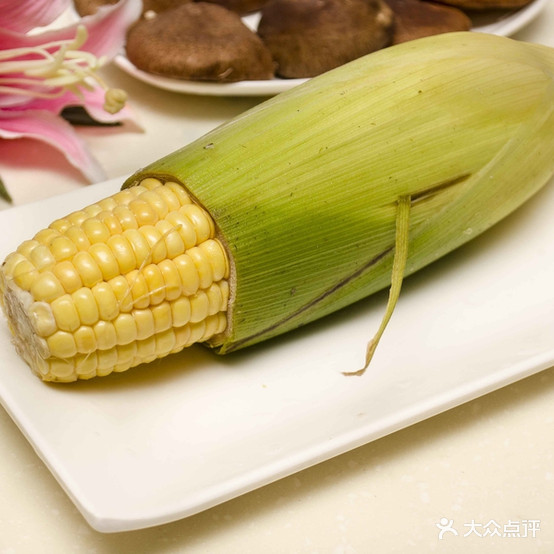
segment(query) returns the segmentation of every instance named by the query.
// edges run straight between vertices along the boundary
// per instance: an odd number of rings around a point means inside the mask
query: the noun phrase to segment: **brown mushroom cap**
[[[210,3],[214,3],[222,6],[230,10],[240,14],[245,14],[260,10],[267,1],[268,0],[203,0]]]
[[[193,1],[194,0],[142,0],[143,6],[143,13],[152,12],[158,13],[166,10],[175,8]]]
[[[502,9],[511,9],[524,7],[533,0],[441,0],[442,3],[457,7],[462,9],[479,10]]]
[[[75,9],[80,16],[92,15],[102,6],[115,4],[120,0],[73,0]],[[186,3],[192,2],[194,0],[142,0],[143,8],[142,12],[145,13],[149,11],[158,12],[177,7]]]
[[[426,36],[455,31],[469,31],[472,25],[469,17],[459,9],[437,3],[420,0],[386,0],[387,4],[393,9],[395,20],[393,42],[395,44],[412,40]]]
[[[271,0],[263,7],[258,29],[258,33],[269,48],[277,65],[277,75],[287,78],[301,78],[314,76],[388,45],[392,41],[393,12],[383,0]]]
[[[273,78],[273,63],[270,53],[257,35],[246,27],[238,15],[220,6],[203,2],[185,4],[179,7],[161,12],[152,19],[141,19],[130,28],[127,36],[126,51],[128,59],[138,68],[150,73],[181,79],[226,82],[232,82],[244,80],[264,80]]]

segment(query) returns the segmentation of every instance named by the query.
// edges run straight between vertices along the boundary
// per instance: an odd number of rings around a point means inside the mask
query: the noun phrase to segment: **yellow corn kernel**
[[[154,334],[155,329],[154,318],[151,309],[135,309],[132,313],[133,317],[134,317],[137,330],[137,340],[141,341],[150,337]]]
[[[116,297],[120,313],[121,312],[130,312],[133,308],[133,299],[129,283],[124,276],[120,275],[110,280],[109,283]]]
[[[175,194],[179,201],[182,206],[192,203],[190,197],[183,186],[174,182],[168,181],[164,183],[164,187],[165,187]]]
[[[116,334],[118,346],[128,344],[137,340],[137,329],[135,320],[131,314],[127,313],[121,313],[113,322],[114,327]]]
[[[206,320],[195,322],[191,322],[189,325],[190,329],[190,333],[189,340],[187,346],[189,346],[198,342],[202,341],[205,335],[206,327]]]
[[[78,354],[79,353],[86,354],[96,351],[98,347],[95,333],[92,327],[87,325],[81,325],[74,333],[74,337]]]
[[[210,316],[205,320],[206,325],[203,338],[200,340],[205,341],[217,334],[221,333],[226,329],[227,325],[227,319],[225,314],[221,312]]]
[[[50,244],[50,250],[56,261],[58,262],[66,260],[70,260],[78,251],[75,243],[66,236],[57,236],[53,238]]]
[[[86,219],[90,217],[85,210],[78,210],[70,214],[65,218],[67,222],[71,225],[79,226],[80,227]]]
[[[88,251],[98,266],[102,274],[102,278],[106,281],[117,276],[120,272],[118,263],[112,251],[106,243],[97,243],[92,245]]]
[[[139,225],[133,213],[130,208],[126,205],[120,205],[113,209],[114,216],[116,217],[120,225],[123,230],[132,229],[137,229]]]
[[[151,335],[143,340],[137,341],[137,358],[143,363],[149,363],[157,358],[156,351],[156,344],[155,337]]]
[[[136,258],[133,250],[127,239],[122,235],[113,235],[108,240],[107,244],[116,260],[119,267],[119,274],[125,274],[136,268],[137,266]]]
[[[88,218],[92,218],[96,217],[98,213],[102,212],[102,207],[97,203],[95,203],[85,207],[83,211],[86,213]]]
[[[207,288],[214,280],[213,270],[209,260],[206,256],[204,251],[198,247],[195,247],[188,250],[188,254],[193,261],[198,272],[200,288]]]
[[[148,289],[149,299],[149,304],[157,305],[166,298],[165,283],[162,272],[156,264],[149,264],[140,271],[144,277]]]
[[[73,264],[69,261],[65,260],[65,261],[60,262],[53,268],[53,272],[60,282],[66,293],[72,293],[82,287],[83,283],[79,274],[79,273]]]
[[[60,232],[54,229],[50,228],[45,228],[35,234],[34,239],[40,243],[40,244],[48,246],[51,245],[52,241],[56,238],[60,236]]]
[[[96,370],[97,359],[95,358],[88,357],[85,355],[79,355],[74,358],[75,375],[76,373],[77,378],[85,380],[86,379],[91,379],[97,375]]]
[[[221,279],[228,278],[229,274],[229,266],[226,254],[220,242],[214,239],[210,239],[201,243],[198,247],[204,254],[205,258],[209,262],[212,269],[213,281],[220,281]]]
[[[157,190],[151,189],[146,191],[140,195],[140,200],[147,202],[157,215],[157,219],[160,220],[164,218],[168,213],[168,207],[163,197],[158,194]]]
[[[105,282],[100,282],[91,288],[91,291],[94,297],[97,307],[98,307],[99,319],[109,321],[115,318],[119,313],[119,304],[115,294],[110,284]]]
[[[191,315],[190,319],[192,323],[195,323],[203,320],[207,317],[209,309],[209,302],[207,294],[204,290],[200,290],[190,298],[191,311]]]
[[[110,214],[113,210],[118,204],[116,200],[112,197],[106,197],[99,201],[97,205],[102,211],[98,213],[95,217],[101,219],[101,214]]]
[[[60,233],[65,233],[68,228],[73,225],[67,220],[69,219],[66,218],[59,218],[61,219],[54,220],[47,228],[52,229]]]
[[[138,229],[128,229],[124,231],[123,236],[129,243],[135,256],[136,262],[136,267],[139,268],[151,261],[151,255],[149,243],[143,235]]]
[[[191,248],[197,244],[197,236],[190,220],[183,214],[179,210],[168,214],[166,219],[175,229],[179,234],[185,246],[185,250]]]
[[[191,335],[191,329],[189,324],[179,327],[175,327],[174,332],[176,340],[176,345],[173,352],[181,350],[185,347],[191,345],[192,343],[190,339]]]
[[[207,315],[213,315],[220,311],[226,309],[223,305],[223,297],[222,290],[219,283],[213,283],[205,292],[208,303],[207,311]]]
[[[81,321],[72,297],[68,294],[64,294],[51,302],[50,307],[58,328],[64,331],[72,332],[78,329],[81,325]]]
[[[129,203],[137,197],[138,191],[134,189],[139,189],[141,185],[127,189],[124,189],[117,192],[111,196],[115,203],[115,207],[111,210],[113,213],[123,206],[128,206]]]
[[[91,287],[103,279],[102,273],[97,263],[88,251],[79,251],[74,257],[72,261],[80,276],[84,286]]]
[[[167,330],[172,327],[172,316],[171,307],[168,302],[164,302],[160,304],[151,308],[152,315],[154,323],[154,333],[159,333]]]
[[[26,258],[29,259],[32,251],[38,246],[41,244],[38,241],[34,240],[27,240],[23,242],[22,242],[20,246],[17,248],[17,252],[21,254]]]
[[[230,292],[229,287],[229,283],[227,280],[223,280],[218,282],[220,290],[222,295],[221,306],[221,311],[226,311],[229,304],[229,296]]]
[[[149,203],[145,201],[140,198],[138,198],[129,203],[129,207],[133,214],[138,224],[139,228],[145,225],[154,225],[158,221],[158,217],[155,211]]]
[[[200,286],[200,279],[198,271],[192,258],[188,254],[184,254],[179,256],[173,260],[180,276],[182,289],[184,295],[189,296],[196,293]]]
[[[139,230],[149,245],[149,252],[150,254],[149,261],[153,263],[158,263],[167,258],[167,249],[165,243],[161,234],[155,226],[151,225],[143,225]]]
[[[56,276],[51,271],[47,271],[40,274],[32,285],[30,291],[35,300],[49,302],[61,295],[65,293],[63,288]]]
[[[106,226],[109,231],[111,235],[121,233],[123,229],[121,224],[117,217],[110,211],[102,211],[95,217],[100,221]]]
[[[82,228],[87,236],[91,244],[100,243],[106,243],[111,235],[109,230],[107,226],[96,218],[90,218],[85,220],[82,224]]]
[[[163,183],[159,179],[152,177],[148,177],[141,180],[140,184],[137,186],[141,194],[146,191],[149,191],[157,188]],[[136,193],[138,196],[139,192]],[[128,189],[123,189],[126,190]]]
[[[57,381],[61,382],[74,380],[74,366],[72,362],[68,360],[52,358],[49,362],[49,372],[55,377]]]
[[[135,361],[137,357],[137,341],[134,341],[127,344],[118,345],[117,347],[118,359],[117,363],[114,367],[114,371],[124,371],[133,366]]]
[[[23,261],[28,262],[28,260],[26,256],[18,251],[16,251],[9,254],[5,259],[3,265],[2,263],[3,275],[10,276],[13,272],[18,264]]]
[[[73,356],[77,353],[77,349],[73,333],[65,331],[58,331],[46,339],[46,340],[51,356],[59,358],[69,358]]]
[[[134,270],[125,276],[128,282],[133,307],[141,309],[148,307],[150,302],[149,291],[144,275],[138,270]]]
[[[191,221],[196,235],[196,244],[199,244],[213,236],[215,231],[213,221],[209,216],[202,208],[195,204],[189,204],[180,208],[180,212],[188,219]]]
[[[99,350],[97,353],[98,360],[97,373],[98,376],[105,376],[111,373],[115,364],[117,363],[118,357],[118,352],[116,348],[111,348],[107,350]]]
[[[175,349],[176,341],[175,334],[171,328],[166,330],[155,335],[156,357],[162,357],[167,355]]]
[[[170,303],[172,314],[172,319],[174,327],[182,327],[190,322],[191,312],[191,308],[190,299],[186,296],[178,299]]]
[[[167,258],[172,259],[185,252],[185,245],[181,236],[175,227],[168,221],[164,219],[156,223],[155,227],[159,233],[165,244],[167,253]]]
[[[82,325],[94,325],[99,319],[99,313],[95,298],[90,288],[82,287],[76,291],[71,295],[81,321]]]
[[[82,228],[75,225],[70,225],[64,233],[64,236],[71,240],[79,251],[86,250],[90,247],[91,244],[86,234]]]
[[[96,376],[96,372],[98,364],[97,352],[95,351],[82,355],[77,355],[74,359],[74,365],[76,372],[79,377],[84,376],[90,377],[91,376]]]
[[[163,198],[168,208],[168,213],[179,209],[182,205],[178,197],[167,185],[163,185],[157,180],[158,184],[155,188],[156,193]],[[184,187],[179,187],[182,189]]]
[[[180,297],[182,293],[181,279],[176,265],[170,258],[162,261],[157,265],[163,278],[165,294],[165,298],[170,301],[174,300]]]
[[[47,246],[39,244],[32,250],[29,256],[29,259],[34,266],[40,271],[47,268],[51,268],[55,265],[56,261],[55,257],[52,254]]]
[[[12,272],[12,278],[16,285],[22,289],[29,291],[33,285],[37,280],[39,276],[39,272],[29,260],[23,259],[15,266]]]
[[[104,350],[109,349],[116,345],[117,341],[117,337],[116,332],[114,326],[111,322],[100,320],[93,327],[95,337],[98,350]]]

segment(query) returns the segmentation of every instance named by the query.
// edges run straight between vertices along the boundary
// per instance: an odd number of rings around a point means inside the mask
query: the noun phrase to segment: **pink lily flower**
[[[102,7],[93,15],[82,18],[75,24],[58,29],[36,33],[27,33],[31,29],[51,23],[71,5],[71,0],[0,0],[0,138],[9,139],[27,137],[43,141],[59,149],[71,164],[78,168],[91,183],[105,179],[104,172],[70,124],[59,115],[66,106],[84,106],[91,117],[102,122],[118,121],[130,117],[130,111],[125,107],[126,95],[122,90],[109,88],[95,71],[117,54],[123,44],[128,26],[139,18],[142,6],[140,0],[120,0],[117,4]]]

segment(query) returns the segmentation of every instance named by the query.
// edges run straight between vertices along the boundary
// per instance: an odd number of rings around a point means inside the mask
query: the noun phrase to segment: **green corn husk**
[[[388,48],[350,63],[269,100],[178,151],[137,172],[123,186],[131,186],[149,175],[179,181],[213,217],[232,262],[232,291],[227,331],[213,339],[211,345],[220,353],[231,352],[303,325],[388,286],[395,252],[397,200],[410,198],[408,254],[403,274],[409,275],[483,232],[519,206],[548,181],[554,172],[554,49],[478,33],[455,33],[426,38]]]

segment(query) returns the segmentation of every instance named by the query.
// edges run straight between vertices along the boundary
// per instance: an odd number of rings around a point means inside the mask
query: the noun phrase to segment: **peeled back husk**
[[[219,353],[231,352],[290,330],[343,307],[389,285],[395,249],[395,222],[399,198],[410,198],[409,239],[405,275],[412,273],[480,234],[522,204],[551,178],[554,171],[554,48],[478,33],[452,33],[413,41],[379,51],[341,67],[267,101],[190,144],[137,172],[123,186],[132,186],[148,175],[180,182],[213,217],[232,264],[231,298],[227,330],[210,341]]]

